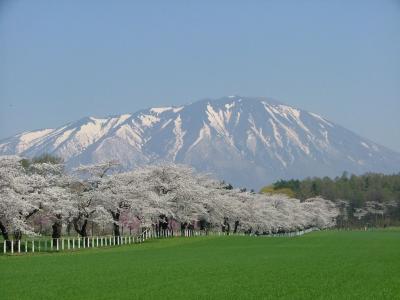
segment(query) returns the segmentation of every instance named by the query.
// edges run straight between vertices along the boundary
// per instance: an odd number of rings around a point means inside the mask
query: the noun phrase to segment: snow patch
[[[276,141],[277,145],[283,148],[283,144],[282,139],[276,124],[275,123],[270,117],[269,120],[269,121],[272,127],[275,141]]]
[[[108,121],[108,119],[101,118],[89,117],[89,119],[96,123],[104,123]]]
[[[44,138],[48,135],[54,131],[54,129],[42,129],[44,130],[40,130],[31,132],[26,132],[21,134],[19,138],[20,141],[16,147],[16,150],[17,154],[22,152],[32,146],[36,143],[42,138]]]
[[[54,129],[42,129],[44,130],[40,130],[31,132],[23,133],[20,138],[20,141],[26,144],[28,144],[34,141],[35,140],[40,138],[54,131]]]
[[[301,114],[300,110],[284,105],[278,105],[278,112],[282,115],[288,120],[290,121],[290,119],[294,120],[302,129],[308,133],[310,133],[310,131],[301,120]]]
[[[239,122],[241,114],[242,113],[238,112],[237,115],[235,123],[235,126],[237,126]]]
[[[81,126],[78,131],[74,128],[75,135],[69,140],[67,145],[63,148],[65,155],[69,157],[81,151],[86,149],[86,147],[96,142],[101,138],[108,133],[112,125],[109,119],[101,119],[90,117],[91,122],[89,122]]]
[[[247,148],[253,153],[254,156],[256,154],[257,142],[256,136],[250,131],[248,131],[247,134],[248,134],[246,142],[246,144]]]
[[[151,108],[150,111],[156,113],[156,114],[160,114],[166,111],[168,111],[174,109],[171,107],[160,107],[156,108]]]
[[[233,103],[228,104],[230,103],[226,104],[225,103],[225,107],[228,111],[229,110],[235,106],[235,102],[231,102]]]
[[[115,127],[116,127],[125,121],[132,116],[130,115],[132,114],[124,114],[120,116],[114,126]]]
[[[282,123],[276,116],[273,110],[269,106],[264,103],[264,106],[267,111],[276,123],[282,128],[283,128],[286,133],[287,138],[294,144],[298,146],[304,153],[308,155],[310,154],[310,150],[308,146],[303,144],[300,139],[296,131]]]
[[[266,137],[263,135],[262,128],[257,128],[257,127],[254,120],[253,115],[252,117],[251,113],[248,120],[251,125],[250,129],[252,130],[257,137],[261,140],[264,145],[268,147],[270,146],[270,142],[268,141],[268,137]]]
[[[174,121],[175,126],[173,130],[173,132],[175,135],[175,143],[173,147],[169,153],[172,157],[172,160],[175,161],[176,159],[176,157],[180,149],[182,148],[183,144],[183,138],[186,133],[186,132],[182,130],[182,122],[181,117],[179,114],[178,116]]]
[[[230,135],[228,131],[225,126],[225,118],[228,116],[225,116],[222,110],[219,110],[219,112],[215,111],[213,107],[208,103],[206,112],[211,126],[212,127],[222,136],[223,136],[226,141],[232,146],[234,146],[233,138]]]
[[[284,167],[287,167],[287,163],[282,157],[282,156],[277,153],[275,153],[275,155],[280,162]]]
[[[327,130],[320,130],[321,135],[323,136],[327,146],[329,143],[328,132]]]
[[[139,120],[140,119],[143,126],[146,127],[151,127],[156,123],[160,121],[160,118],[157,117],[152,115],[145,115],[143,114],[139,116]]]
[[[331,127],[334,127],[333,124],[332,124],[319,115],[311,112],[309,112],[310,115],[326,124],[327,125]]]
[[[211,131],[209,126],[203,122],[203,127],[200,129],[198,138],[196,140],[188,149],[188,152],[205,138],[207,137],[210,138],[211,136]]]
[[[164,123],[161,127],[163,129],[167,126],[172,122],[172,119],[169,119],[168,121]]]
[[[120,127],[116,132],[116,136],[117,136],[126,141],[131,145],[138,149],[140,149],[143,144],[143,140],[140,132],[137,128],[133,128],[127,124],[125,124]]]
[[[70,137],[71,133],[76,129],[70,129],[65,131],[58,137],[57,138],[54,142],[53,146],[55,147],[53,148],[56,148]]]
[[[369,145],[364,142],[359,143],[364,147],[368,149],[370,149]]]
[[[173,112],[176,113],[180,112],[184,107],[185,106],[180,106],[182,107],[177,107],[173,108]]]

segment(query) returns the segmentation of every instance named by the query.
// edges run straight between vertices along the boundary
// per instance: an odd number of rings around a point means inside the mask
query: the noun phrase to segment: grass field
[[[391,230],[363,232],[359,231],[345,232],[328,231],[311,233],[298,238],[212,237],[180,238],[148,241],[144,244],[123,246],[116,248],[88,249],[77,252],[13,256],[0,256],[0,299],[196,299],[400,299],[400,230]]]

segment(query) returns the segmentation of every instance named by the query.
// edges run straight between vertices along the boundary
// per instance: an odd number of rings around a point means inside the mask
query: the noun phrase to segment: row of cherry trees
[[[228,187],[224,184],[205,175],[195,173],[193,169],[186,166],[170,164],[144,166],[129,172],[115,172],[119,164],[112,162],[80,167],[72,172],[66,172],[62,163],[55,161],[33,161],[14,156],[2,156],[0,160],[0,230],[4,239],[20,239],[22,234],[33,235],[40,234],[35,228],[33,220],[39,216],[51,225],[53,239],[61,236],[63,227],[71,227],[81,236],[87,236],[89,224],[96,224],[100,227],[112,226],[113,234],[119,237],[121,224],[129,222],[138,224],[142,228],[167,228],[177,224],[182,228],[189,228],[196,224],[202,229],[216,229],[225,231],[261,233],[292,231],[313,227],[326,228],[334,225],[339,211],[332,202],[319,198],[313,198],[302,202],[279,195],[268,195],[245,192]]]

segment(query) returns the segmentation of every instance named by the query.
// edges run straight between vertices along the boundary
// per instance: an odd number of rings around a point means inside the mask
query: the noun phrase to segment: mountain
[[[31,157],[46,153],[50,153],[63,157],[69,167],[114,159],[119,160],[126,169],[144,164],[165,161],[170,161],[193,165],[197,170],[212,173],[220,178],[239,186],[259,189],[262,185],[279,179],[300,178],[311,176],[339,176],[344,170],[357,174],[369,171],[389,173],[400,171],[400,154],[359,136],[352,132],[314,113],[304,111],[267,98],[260,97],[256,98],[230,96],[215,100],[207,99],[178,107],[164,107],[142,110],[135,113],[103,118],[87,117],[58,128],[25,132],[0,141],[0,155],[15,154]]]

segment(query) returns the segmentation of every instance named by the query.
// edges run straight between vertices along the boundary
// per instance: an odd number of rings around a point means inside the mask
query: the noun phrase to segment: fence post
[[[4,240],[3,245],[3,251],[5,255],[6,253],[6,249],[7,245],[6,247],[7,241],[8,240]]]
[[[51,239],[50,242],[50,247],[51,249],[49,250],[53,251],[53,239]]]
[[[32,253],[36,252],[35,251],[35,244],[33,239],[32,241]]]
[[[12,239],[11,241],[11,254],[15,253],[14,252],[14,244]]]
[[[18,240],[18,252],[19,254],[21,249],[20,248],[20,243],[21,245],[20,240]]]

